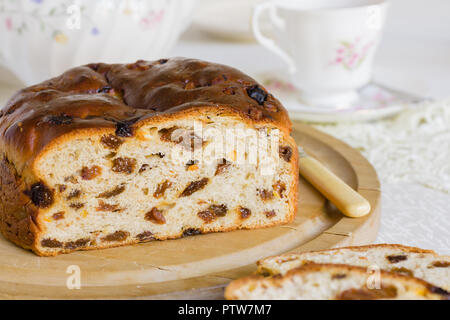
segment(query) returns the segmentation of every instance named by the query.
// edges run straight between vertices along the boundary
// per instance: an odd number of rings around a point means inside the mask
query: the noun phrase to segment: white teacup
[[[384,0],[273,0],[256,6],[254,11],[252,25],[255,37],[259,43],[271,50],[286,61],[288,65],[293,84],[302,91],[302,100],[311,105],[338,108],[346,107],[357,98],[357,89],[367,84],[370,80],[374,55],[379,42],[385,19],[388,3]],[[275,30],[273,39],[265,36],[260,32],[260,25],[261,13],[268,11],[271,24]]]

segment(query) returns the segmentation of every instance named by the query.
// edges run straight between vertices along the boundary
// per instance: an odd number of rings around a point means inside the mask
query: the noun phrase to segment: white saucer
[[[345,107],[335,106],[335,108],[308,105],[301,100],[301,92],[293,86],[290,82],[282,80],[272,74],[262,74],[255,78],[264,85],[275,97],[279,99],[288,111],[291,119],[317,123],[359,122],[376,120],[392,116],[398,113],[412,104],[424,101],[426,99],[411,94],[388,88],[376,83],[371,83],[358,90],[358,99],[350,105]]]

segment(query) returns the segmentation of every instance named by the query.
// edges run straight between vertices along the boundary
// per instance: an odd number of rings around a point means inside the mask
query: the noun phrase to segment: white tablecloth
[[[400,243],[434,250],[442,254],[450,255],[450,195],[412,183],[398,183],[394,184],[386,183],[382,185],[382,214],[381,225],[376,243]]]

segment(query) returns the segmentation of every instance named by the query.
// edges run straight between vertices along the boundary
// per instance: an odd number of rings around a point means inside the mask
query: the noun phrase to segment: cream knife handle
[[[371,208],[369,202],[318,161],[311,157],[307,156],[300,158],[299,163],[300,174],[325,196],[330,201],[345,215],[351,217],[361,217],[369,213]]]

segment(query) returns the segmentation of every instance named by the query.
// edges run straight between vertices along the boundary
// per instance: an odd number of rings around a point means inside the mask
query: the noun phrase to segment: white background
[[[384,38],[380,45],[374,67],[374,76],[375,80],[399,89],[403,89],[420,95],[441,98],[450,96],[450,0],[392,0],[384,34]],[[226,42],[206,36],[193,27],[188,29],[170,55],[175,56],[189,56],[232,65],[252,75],[261,71],[284,68],[284,64],[271,53],[256,44],[249,44]],[[0,67],[0,81],[7,85],[19,85],[18,80],[5,69]],[[204,3],[222,1],[234,1],[241,4],[245,2],[258,2],[258,0],[202,0],[200,4]]]

